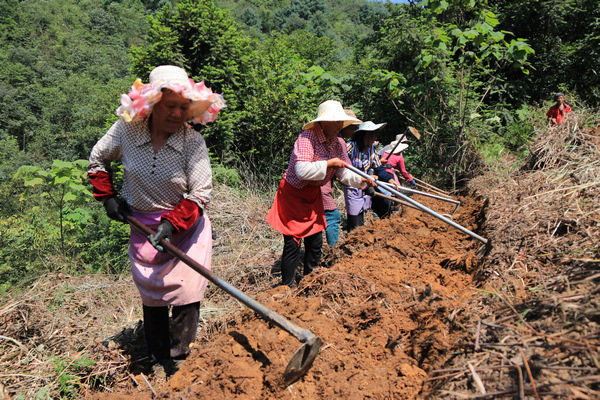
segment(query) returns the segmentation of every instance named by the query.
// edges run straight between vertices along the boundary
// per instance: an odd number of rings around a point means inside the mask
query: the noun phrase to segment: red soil
[[[195,343],[190,356],[170,379],[148,377],[149,382],[160,398],[253,399],[411,399],[425,395],[422,390],[429,371],[442,365],[450,356],[452,345],[462,333],[460,326],[461,307],[472,293],[472,285],[480,243],[441,221],[414,209],[405,208],[388,219],[372,221],[351,234],[335,248],[325,250],[324,264],[329,265],[304,278],[297,289],[275,288],[257,295],[256,299],[267,307],[312,332],[323,340],[323,345],[313,365],[304,377],[286,388],[282,383],[282,374],[289,360],[301,343],[280,328],[271,326],[251,311],[246,311],[232,328],[205,341]],[[125,392],[118,394],[96,394],[97,398],[125,399],[150,398],[152,393],[140,374]],[[472,230],[477,228],[481,205],[470,201],[454,214],[454,220]],[[453,208],[446,203],[435,201],[426,204],[441,212],[448,212]]]

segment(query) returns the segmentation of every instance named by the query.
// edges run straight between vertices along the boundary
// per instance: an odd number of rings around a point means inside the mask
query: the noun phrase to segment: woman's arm
[[[88,169],[88,177],[93,187],[93,194],[96,199],[103,202],[107,197],[115,196],[117,193],[114,188],[111,177],[112,171],[110,167],[111,162],[120,159],[122,155],[121,148],[121,140],[120,136],[122,120],[118,120],[108,131],[95,145],[92,150],[90,155]]]
[[[183,194],[183,197],[196,203],[201,210],[210,202],[212,194],[212,173],[208,151],[203,136],[199,133],[190,129],[188,132],[188,137],[186,145],[186,160],[185,173],[187,180],[188,188],[188,192]]]
[[[309,162],[311,161],[296,161],[294,167],[294,171],[297,177],[302,180],[317,181],[325,179],[327,172],[328,164],[327,166],[328,161],[324,160]]]
[[[402,175],[407,182],[413,181],[413,177],[407,172],[405,165],[404,159],[401,153],[398,158],[397,164],[399,168]]]

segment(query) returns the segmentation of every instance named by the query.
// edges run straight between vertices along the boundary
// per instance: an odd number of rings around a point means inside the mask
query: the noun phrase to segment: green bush
[[[241,185],[242,181],[238,172],[236,169],[227,167],[221,164],[217,164],[212,166],[213,181],[224,184],[228,186],[237,188]]]

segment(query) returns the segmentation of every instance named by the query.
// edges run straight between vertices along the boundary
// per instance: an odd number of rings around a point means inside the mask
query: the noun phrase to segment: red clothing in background
[[[556,119],[556,124],[558,124],[562,123],[565,114],[571,111],[571,110],[570,106],[565,103],[564,102],[564,107],[561,111],[557,105],[551,106],[547,113],[547,117]]]
[[[402,175],[407,182],[412,181],[413,177],[406,171],[404,159],[402,154],[395,154],[389,155],[388,153],[384,153],[382,158],[387,160],[387,164],[392,166],[393,168],[390,169],[386,169],[386,171],[393,174],[394,173],[393,167],[398,169],[399,169]]]

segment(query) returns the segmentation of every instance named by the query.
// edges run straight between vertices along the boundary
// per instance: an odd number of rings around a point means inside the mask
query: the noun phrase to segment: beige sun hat
[[[344,111],[346,114],[348,116],[357,120],[358,121],[354,122],[351,124],[349,125],[359,125],[363,122],[362,121],[358,119],[356,115],[352,109],[344,109]]]
[[[388,153],[389,155],[392,150],[393,150],[393,154],[397,154],[409,147],[408,141],[405,134],[398,134],[397,136],[396,134],[396,139],[389,144],[387,145],[383,148],[383,153]]]
[[[351,137],[362,122],[362,121],[358,120],[357,122],[354,122],[344,128],[340,131],[339,136],[340,136],[347,139]],[[344,111],[349,117],[353,118],[357,118],[354,112],[350,109],[344,109]]]
[[[185,70],[179,67],[172,65],[160,65],[152,70],[149,76],[149,80],[151,84],[169,83],[182,85],[183,87],[191,89],[191,84],[188,76]]]
[[[327,100],[319,105],[318,109],[317,118],[305,124],[302,129],[305,130],[312,128],[317,122],[324,121],[344,121],[343,128],[354,123],[360,123],[362,122],[355,117],[349,116],[344,110],[340,102],[333,100]]]

